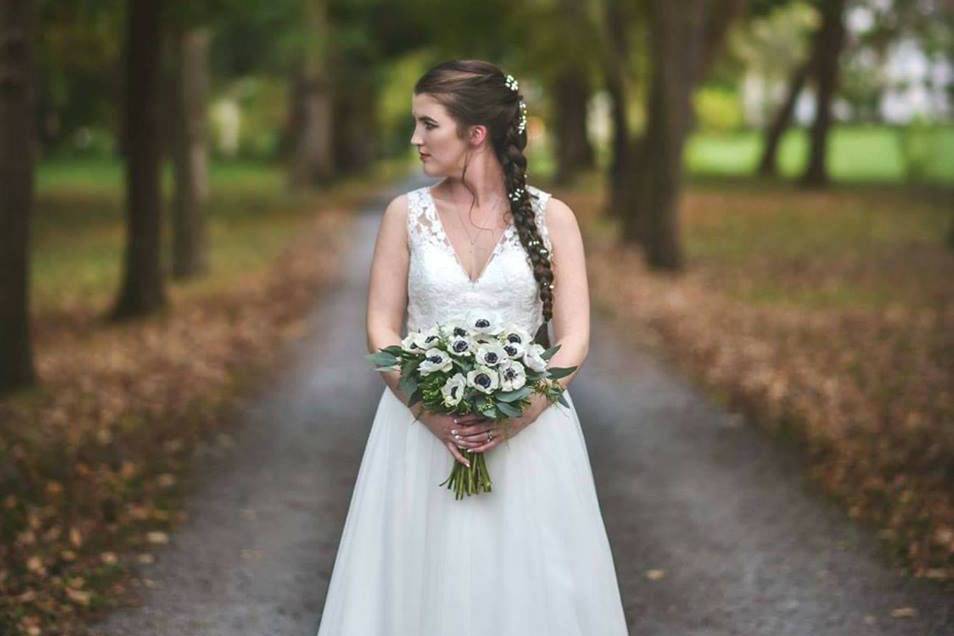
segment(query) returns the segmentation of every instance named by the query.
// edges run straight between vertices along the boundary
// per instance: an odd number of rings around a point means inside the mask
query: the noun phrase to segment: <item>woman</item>
[[[399,372],[382,372],[387,385],[379,401],[350,504],[328,590],[318,636],[620,636],[627,633],[612,556],[601,515],[581,427],[568,390],[569,409],[538,395],[521,418],[510,419],[509,436],[491,420],[473,416],[459,418],[422,411],[420,401],[411,409],[398,386]],[[371,267],[367,317],[368,351],[401,343],[404,318],[410,331],[474,312],[492,312],[548,345],[547,325],[552,317],[558,353],[549,361],[552,366],[580,366],[588,353],[589,303],[582,239],[574,215],[564,203],[526,183],[526,114],[517,82],[486,61],[464,60],[439,64],[416,83],[411,105],[416,127],[410,142],[418,148],[424,172],[442,181],[398,196],[387,206],[379,230]],[[439,487],[456,461],[467,464],[472,453],[484,453],[494,490],[456,500],[452,491]],[[579,370],[557,381],[570,385]]]

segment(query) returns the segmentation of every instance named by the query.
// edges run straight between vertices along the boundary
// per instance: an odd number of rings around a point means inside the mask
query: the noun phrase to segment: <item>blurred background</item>
[[[677,363],[730,408],[751,414],[770,431],[805,447],[813,475],[851,516],[876,526],[891,555],[916,575],[947,581],[954,575],[954,285],[954,13],[944,0],[630,0],[487,0],[476,2],[313,0],[162,2],[158,0],[5,0],[0,11],[0,594],[0,633],[35,633],[100,607],[122,573],[122,546],[164,542],[163,524],[174,524],[188,452],[201,440],[227,439],[227,410],[257,378],[267,377],[277,343],[303,334],[305,317],[336,279],[360,202],[418,172],[410,110],[413,82],[432,65],[450,58],[486,58],[517,78],[528,103],[529,181],[571,204],[585,234],[594,307],[626,325],[633,338]]]

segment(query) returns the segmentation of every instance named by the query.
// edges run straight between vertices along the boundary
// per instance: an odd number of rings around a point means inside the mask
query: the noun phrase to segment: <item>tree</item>
[[[778,150],[783,135],[790,125],[792,120],[797,100],[808,78],[811,66],[808,62],[797,65],[788,83],[785,97],[765,133],[763,149],[758,168],[758,173],[762,176],[777,176],[777,160]]]
[[[167,303],[161,263],[161,215],[160,160],[161,156],[160,127],[160,63],[162,46],[161,28],[161,0],[129,0],[127,8],[125,114],[123,135],[126,164],[126,208],[127,230],[123,278],[118,298],[110,317],[117,320],[152,313]]]
[[[554,79],[551,88],[553,98],[556,165],[555,181],[564,184],[571,182],[580,172],[592,168],[595,164],[595,154],[587,133],[587,105],[591,90],[585,69],[575,64],[568,64]]]
[[[611,147],[611,156],[608,174],[608,193],[606,210],[612,215],[618,214],[623,208],[624,194],[627,186],[626,181],[630,173],[629,161],[632,155],[628,114],[629,95],[628,76],[629,72],[630,40],[628,36],[628,26],[631,21],[625,11],[628,3],[618,0],[605,0],[604,5],[604,27],[606,35],[605,59],[603,63],[606,87],[611,101],[611,117],[613,124],[613,133]]]
[[[31,210],[33,205],[35,138],[34,122],[33,50],[32,43],[34,8],[32,0],[7,0],[0,5],[0,183],[3,190],[0,202],[0,269],[0,393],[35,383],[35,379],[29,325],[29,234]]]
[[[305,19],[310,34],[293,78],[293,137],[296,141],[294,149],[291,173],[291,185],[296,188],[311,187],[316,184],[326,182],[334,176],[335,168],[333,148],[333,97],[329,63],[331,30],[329,25],[327,0],[307,0],[304,6]]]
[[[660,0],[649,0],[651,71],[647,109],[647,123],[643,139],[635,143],[630,168],[632,177],[625,192],[621,241],[643,243],[648,263],[652,268],[679,269],[683,262],[679,233],[678,204],[683,178],[683,148],[694,121],[691,98],[694,89],[705,77],[720,49],[731,22],[743,9],[744,3],[737,0],[710,2],[703,0],[687,0],[677,3]]]
[[[816,81],[815,117],[811,127],[809,160],[801,179],[802,186],[817,187],[825,186],[829,181],[827,166],[827,148],[832,119],[831,105],[837,89],[841,53],[844,43],[846,31],[844,21],[845,0],[828,0],[820,3],[822,22],[816,35],[811,62],[812,74]]]
[[[208,194],[208,157],[206,137],[206,117],[209,87],[209,54],[210,30],[200,27],[177,28],[172,37],[174,60],[172,72],[172,154],[176,187],[172,209],[172,275],[179,279],[190,278],[205,273],[209,267],[207,223],[203,206]]]

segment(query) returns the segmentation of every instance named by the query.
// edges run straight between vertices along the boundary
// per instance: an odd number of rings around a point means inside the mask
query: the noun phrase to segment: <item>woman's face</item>
[[[456,133],[456,124],[442,104],[426,93],[420,93],[412,96],[412,113],[415,123],[414,131],[410,143],[417,147],[423,170],[427,175],[434,177],[460,175],[463,169],[464,161],[469,145],[466,141],[459,138]]]

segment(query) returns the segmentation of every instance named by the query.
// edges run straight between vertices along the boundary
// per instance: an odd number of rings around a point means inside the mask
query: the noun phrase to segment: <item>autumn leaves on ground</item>
[[[914,575],[948,582],[954,578],[954,391],[954,288],[950,283],[954,254],[945,243],[953,194],[943,189],[910,190],[888,186],[840,186],[826,192],[802,192],[793,186],[742,182],[694,186],[685,197],[683,222],[690,264],[682,277],[649,274],[635,251],[613,246],[614,223],[598,216],[602,199],[593,189],[564,193],[587,229],[591,292],[597,306],[616,314],[621,324],[641,326],[636,332],[643,344],[655,346],[731,408],[748,413],[752,422],[803,446],[811,478],[840,502],[850,516],[877,528],[890,557]]]
[[[101,319],[118,280],[122,229],[119,190],[95,178],[83,187],[87,175],[57,174],[57,186],[40,190],[38,209],[35,339],[40,388],[0,401],[0,529],[0,633],[76,633],[86,614],[102,610],[123,594],[129,563],[152,560],[148,548],[167,542],[173,527],[183,520],[179,504],[188,490],[188,464],[199,445],[228,443],[229,411],[268,369],[281,342],[296,335],[324,286],[334,281],[338,251],[346,246],[350,215],[356,202],[378,183],[374,179],[346,182],[323,194],[281,195],[282,174],[239,168],[212,174],[218,192],[210,203],[213,273],[208,279],[172,287],[172,308],[159,317],[117,326]],[[63,225],[75,225],[76,232],[62,233]]]

